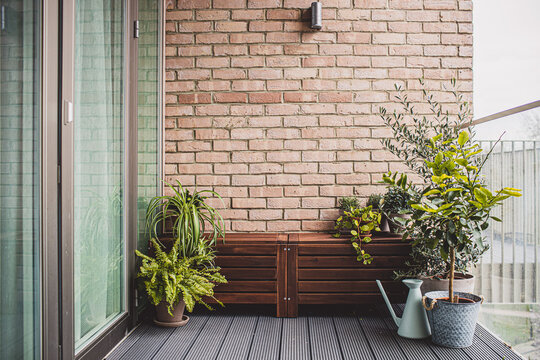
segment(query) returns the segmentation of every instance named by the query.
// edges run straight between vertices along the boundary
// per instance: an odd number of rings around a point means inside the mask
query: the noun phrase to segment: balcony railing
[[[535,303],[540,301],[540,258],[539,253],[540,231],[540,170],[540,141],[523,141],[482,141],[481,146],[486,149],[495,147],[483,170],[490,189],[495,189],[507,186],[523,189],[523,196],[519,198],[511,198],[505,201],[503,205],[494,210],[494,215],[502,219],[501,223],[493,221],[485,236],[490,248],[484,255],[476,270],[478,277],[476,286],[477,293],[483,294],[490,303]]]

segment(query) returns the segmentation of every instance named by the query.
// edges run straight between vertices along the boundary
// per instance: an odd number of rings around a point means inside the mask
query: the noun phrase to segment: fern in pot
[[[214,299],[217,303],[222,304],[213,296],[215,284],[226,283],[226,279],[219,273],[220,269],[214,264],[215,254],[213,247],[219,238],[225,238],[223,218],[216,209],[205,203],[206,195],[211,195],[220,198],[218,194],[208,190],[191,193],[178,182],[177,188],[167,183],[172,195],[155,197],[149,203],[146,219],[146,228],[151,237],[151,253],[146,255],[137,250],[135,254],[142,259],[138,275],[151,303],[156,306],[156,323],[163,326],[182,326],[189,320],[184,314],[184,308],[191,312],[196,304],[199,303],[211,309],[204,299],[206,297]],[[160,230],[169,219],[172,224],[172,244],[162,240],[168,240],[160,234]]]
[[[506,187],[492,192],[485,187],[485,178],[479,174],[492,150],[478,162],[482,150],[478,144],[472,142],[467,131],[461,131],[458,137],[450,140],[442,141],[440,134],[432,138],[429,145],[437,154],[433,161],[425,161],[433,182],[422,191],[420,200],[410,205],[413,209],[412,224],[420,229],[412,245],[422,244],[438,250],[441,261],[449,263],[448,291],[435,291],[426,293],[423,299],[424,306],[428,312],[432,333],[432,339],[436,344],[449,347],[466,347],[472,344],[479,308],[483,300],[480,296],[469,293],[454,291],[454,283],[456,258],[470,255],[475,249],[484,247],[482,232],[488,228],[490,219],[501,221],[491,215],[492,209],[511,196],[521,196],[520,190]],[[412,234],[405,232],[404,237]]]

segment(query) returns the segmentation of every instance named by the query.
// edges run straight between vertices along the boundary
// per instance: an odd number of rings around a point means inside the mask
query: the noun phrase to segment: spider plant
[[[172,191],[174,195],[153,197],[148,206],[146,217],[146,230],[152,238],[159,238],[159,229],[164,226],[167,219],[172,219],[172,237],[179,240],[180,252],[183,257],[192,257],[206,254],[211,246],[216,244],[218,237],[224,238],[225,234],[223,218],[215,208],[205,203],[206,195],[214,196],[223,201],[219,194],[210,190],[195,191],[192,193],[177,181],[177,188],[165,181],[164,182]]]

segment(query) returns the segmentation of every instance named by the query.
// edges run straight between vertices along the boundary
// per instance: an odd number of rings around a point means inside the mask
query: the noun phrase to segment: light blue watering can
[[[430,327],[428,321],[426,312],[422,304],[422,296],[420,288],[423,281],[418,279],[405,279],[401,281],[409,288],[409,292],[402,318],[398,318],[395,313],[388,298],[380,281],[376,279],[376,282],[380,290],[391,315],[398,328],[398,335],[406,338],[415,339],[420,339],[425,338],[431,335]]]

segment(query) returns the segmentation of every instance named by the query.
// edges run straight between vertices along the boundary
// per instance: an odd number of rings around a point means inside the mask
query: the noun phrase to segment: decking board
[[[453,349],[436,346],[429,340],[410,340],[397,336],[396,327],[386,309],[378,308],[361,315],[330,313],[316,312],[295,318],[279,318],[254,314],[247,314],[237,311],[206,314],[191,314],[190,322],[184,327],[173,329],[159,328],[151,324],[143,324],[127,337],[106,359],[110,360],[127,359],[132,360],[195,359],[208,360],[245,359],[267,360],[323,360],[384,359],[393,360],[404,359],[425,360],[438,359],[442,360],[511,359],[523,359],[516,353],[480,325],[478,325],[473,346],[467,349]],[[396,306],[396,312],[400,315],[402,306]]]

